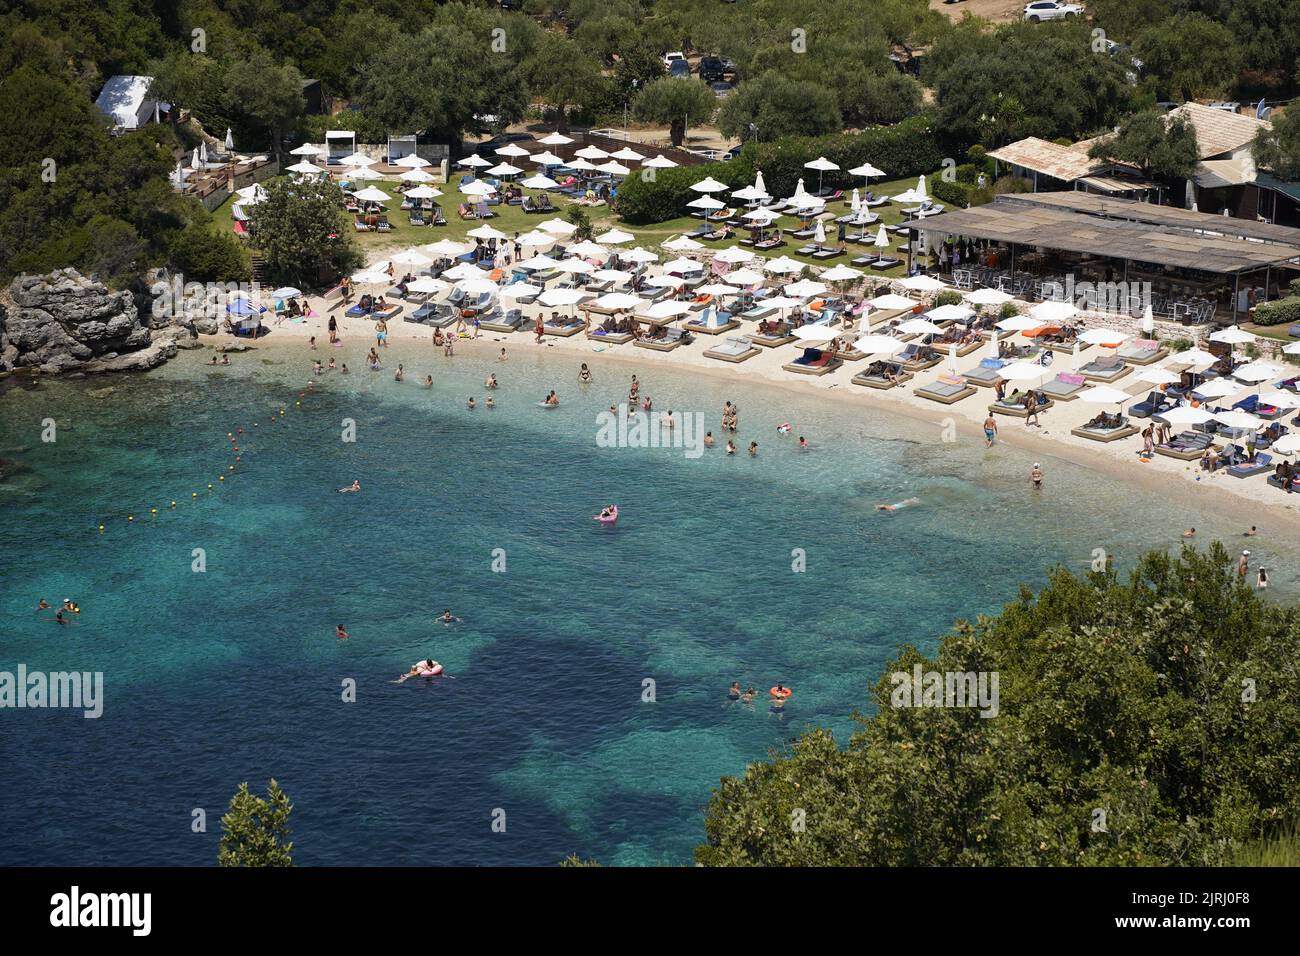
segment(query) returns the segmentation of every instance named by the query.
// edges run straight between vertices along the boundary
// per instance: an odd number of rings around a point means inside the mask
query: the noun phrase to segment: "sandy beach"
[[[822,377],[798,375],[781,368],[801,354],[802,342],[762,349],[761,354],[736,365],[705,357],[715,337],[699,334],[692,343],[667,352],[621,344],[597,343],[580,334],[565,338],[548,335],[540,346],[535,342],[531,324],[515,333],[481,332],[478,338],[458,338],[453,360],[481,363],[485,373],[498,367],[497,356],[504,345],[510,354],[541,353],[564,365],[555,387],[575,380],[578,363],[587,362],[599,378],[602,365],[615,364],[645,380],[659,367],[673,367],[724,380],[760,381],[777,389],[824,393],[830,401],[856,403],[865,410],[904,416],[933,429],[934,441],[984,442],[983,423],[995,393],[987,387],[949,407],[912,394],[945,373],[946,362],[918,374],[907,385],[884,391],[859,386],[849,381],[867,361],[850,362]],[[1105,444],[1071,435],[1071,430],[1111,407],[1078,401],[1057,403],[1041,415],[1041,427],[1029,427],[1017,418],[997,415],[998,443],[1042,459],[1050,477],[1050,458],[1093,469],[1102,480],[1119,480],[1147,491],[1156,498],[1207,507],[1241,521],[1244,527],[1267,522],[1300,532],[1300,498],[1292,505],[1285,494],[1267,484],[1263,474],[1240,480],[1222,471],[1205,475],[1196,461],[1186,462],[1157,455],[1145,462],[1140,459],[1141,437],[1136,436]],[[341,303],[311,298],[313,316],[300,321],[268,322],[273,333],[252,346],[260,350],[302,349],[306,369],[316,357],[328,362],[328,319],[336,317],[340,339],[363,356],[375,342],[374,321],[344,317]],[[429,349],[430,357],[443,358],[432,342],[432,328],[399,318],[387,325],[390,342]],[[1140,398],[1153,386],[1127,378],[1115,386]],[[236,344],[230,335],[202,336],[205,345],[215,348]],[[959,359],[959,369],[973,368],[984,354],[983,350]],[[544,309],[527,305],[522,311],[531,320]],[[304,351],[311,336],[317,337],[317,352]],[[408,373],[413,379],[420,370],[410,367]]]

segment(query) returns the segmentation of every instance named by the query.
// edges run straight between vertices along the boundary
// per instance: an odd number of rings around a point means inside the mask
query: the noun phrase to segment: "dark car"
[[[698,69],[699,78],[707,83],[714,83],[724,80],[726,73],[726,68],[721,58],[714,56],[705,56],[700,61]]]
[[[688,61],[681,59],[676,59],[671,62],[667,72],[667,76],[682,78],[689,78],[691,75],[691,69]]]

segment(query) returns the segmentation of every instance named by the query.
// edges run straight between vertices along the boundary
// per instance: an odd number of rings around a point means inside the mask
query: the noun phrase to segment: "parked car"
[[[700,59],[697,73],[702,81],[709,83],[714,83],[724,79],[726,72],[723,61],[718,56],[705,56]]]
[[[688,61],[684,59],[679,59],[671,62],[667,69],[667,75],[671,77],[688,78],[691,76],[691,69]]]
[[[527,133],[507,133],[495,137],[478,145],[475,150],[479,155],[487,157],[493,155],[495,150],[503,147],[512,142],[531,141],[534,137]]]
[[[1075,4],[1061,3],[1054,0],[1036,0],[1024,6],[1023,19],[1029,22],[1037,22],[1054,19],[1067,19],[1083,15],[1085,11],[1083,6]]]
[[[684,53],[679,51],[665,53],[663,57],[663,64],[665,71],[670,71],[674,61],[681,61],[685,62],[686,58]]]

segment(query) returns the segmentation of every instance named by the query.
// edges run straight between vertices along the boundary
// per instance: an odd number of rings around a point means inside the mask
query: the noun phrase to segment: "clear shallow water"
[[[1129,561],[1143,547],[1176,545],[1183,526],[1231,538],[1241,529],[1208,514],[1160,505],[1136,521],[1143,499],[1080,468],[1048,460],[1048,490],[1026,489],[1027,457],[1009,448],[988,455],[973,433],[946,445],[936,428],[822,400],[659,369],[642,374],[657,410],[702,411],[714,431],[724,398],[741,405],[741,444],[760,442],[760,457],[596,447],[596,413],[626,396],[628,369],[589,357],[598,381],[585,390],[574,384],[576,363],[514,344],[509,364],[390,350],[389,367],[406,360],[409,382],[360,371],[362,349],[347,349],[352,376],[331,375],[295,408],[306,366],[287,352],[242,354],[231,368],[205,369],[192,354],[149,376],[62,382],[0,394],[0,453],[29,467],[0,486],[0,669],[103,670],[108,696],[101,720],[66,711],[0,710],[0,760],[7,773],[0,864],[213,863],[221,813],[238,783],[277,777],[295,801],[296,860],[304,864],[553,864],[573,851],[609,864],[686,863],[702,835],[702,810],[719,775],[736,773],[810,725],[829,725],[842,735],[898,644],[931,648],[955,618],[993,611],[1057,562],[1082,570],[1098,547]],[[763,690],[780,680],[797,691],[783,717],[724,700],[733,678]],[[1296,593],[1295,555],[1258,538],[1251,546],[1283,595]],[[84,614],[64,629],[33,613],[38,598],[78,600]],[[456,679],[390,684],[415,658],[436,657]],[[489,370],[503,379],[496,410],[463,408]],[[816,444],[804,454],[774,431],[786,419]],[[242,425],[240,471],[219,483],[232,458],[226,433]],[[617,530],[589,520],[609,500],[622,506]],[[873,506],[916,495],[922,505],[885,516]],[[550,412],[532,404],[555,387],[565,404]],[[59,441],[41,444],[40,421],[57,419]],[[207,809],[208,833],[190,832],[193,808]],[[356,419],[358,442],[339,441],[343,418]],[[206,549],[207,573],[191,572],[192,548]],[[465,620],[449,628],[433,619],[446,606]],[[356,679],[357,702],[341,702],[341,680]],[[806,550],[807,572],[791,573],[793,548]],[[505,549],[506,573],[492,572],[493,549]],[[490,828],[496,808],[506,811],[505,833]],[[656,703],[642,702],[644,680],[655,681]],[[436,375],[432,392],[414,383],[427,369]],[[345,623],[353,639],[336,641],[333,624]],[[357,477],[362,495],[334,493]]]

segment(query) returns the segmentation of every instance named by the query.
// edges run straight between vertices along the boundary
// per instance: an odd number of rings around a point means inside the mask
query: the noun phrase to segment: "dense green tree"
[[[1258,165],[1266,168],[1279,178],[1290,181],[1300,180],[1300,109],[1289,109],[1272,119],[1270,127],[1260,129],[1251,147],[1254,159]]]
[[[761,140],[770,140],[790,135],[813,136],[839,131],[844,124],[834,94],[822,87],[809,82],[789,79],[775,72],[767,72],[740,85],[734,94],[725,101],[717,120],[723,135],[748,139],[752,129]]]
[[[334,274],[349,271],[356,261],[356,254],[350,239],[342,211],[343,195],[338,185],[330,181],[277,179],[266,183],[267,199],[250,208],[252,238],[263,256],[270,278],[278,284],[315,285],[322,271]]]
[[[1300,618],[1295,610],[1264,601],[1234,573],[1231,557],[1217,543],[1205,553],[1145,554],[1126,582],[1110,571],[1079,577],[1059,569],[1036,596],[1025,590],[998,615],[958,622],[929,659],[910,646],[889,666],[872,693],[873,714],[857,717],[860,728],[842,749],[827,731],[806,732],[789,751],[750,766],[742,778],[723,778],[706,814],[707,841],[695,855],[705,865],[1210,865],[1228,862],[1240,847],[1300,813],[1300,706],[1291,690],[1300,678]],[[924,672],[998,674],[996,717],[971,707],[908,707],[894,675],[910,678],[918,664]]]
[[[604,84],[599,64],[572,41],[552,34],[544,36],[523,66],[531,90],[543,99],[546,106],[555,112],[561,128],[567,128],[569,108],[585,106],[609,94],[599,88]]]
[[[271,778],[265,798],[251,794],[247,782],[242,783],[231,800],[228,811],[221,819],[222,831],[218,853],[218,865],[224,867],[292,867],[293,844],[289,839],[289,819],[293,806],[274,778]]]
[[[1190,14],[1149,25],[1138,34],[1133,45],[1133,54],[1142,62],[1142,74],[1159,100],[1185,101],[1224,94],[1231,88],[1239,72],[1235,38],[1228,28],[1200,14]]]
[[[637,96],[633,104],[634,113],[638,119],[669,126],[671,142],[676,146],[681,146],[684,141],[688,122],[693,121],[702,125],[709,123],[717,107],[717,99],[708,85],[698,80],[678,77],[664,77],[650,83]]]
[[[1155,110],[1132,114],[1122,123],[1115,134],[1098,141],[1089,149],[1089,157],[1134,165],[1151,177],[1164,183],[1179,195],[1178,185],[1193,175],[1200,159],[1195,129],[1189,121],[1180,116],[1172,117]]]
[[[251,126],[265,137],[271,148],[278,149],[284,131],[292,128],[303,112],[302,76],[294,66],[277,66],[267,52],[259,52],[250,57],[234,62],[227,69],[225,79],[226,110],[246,127]]]

